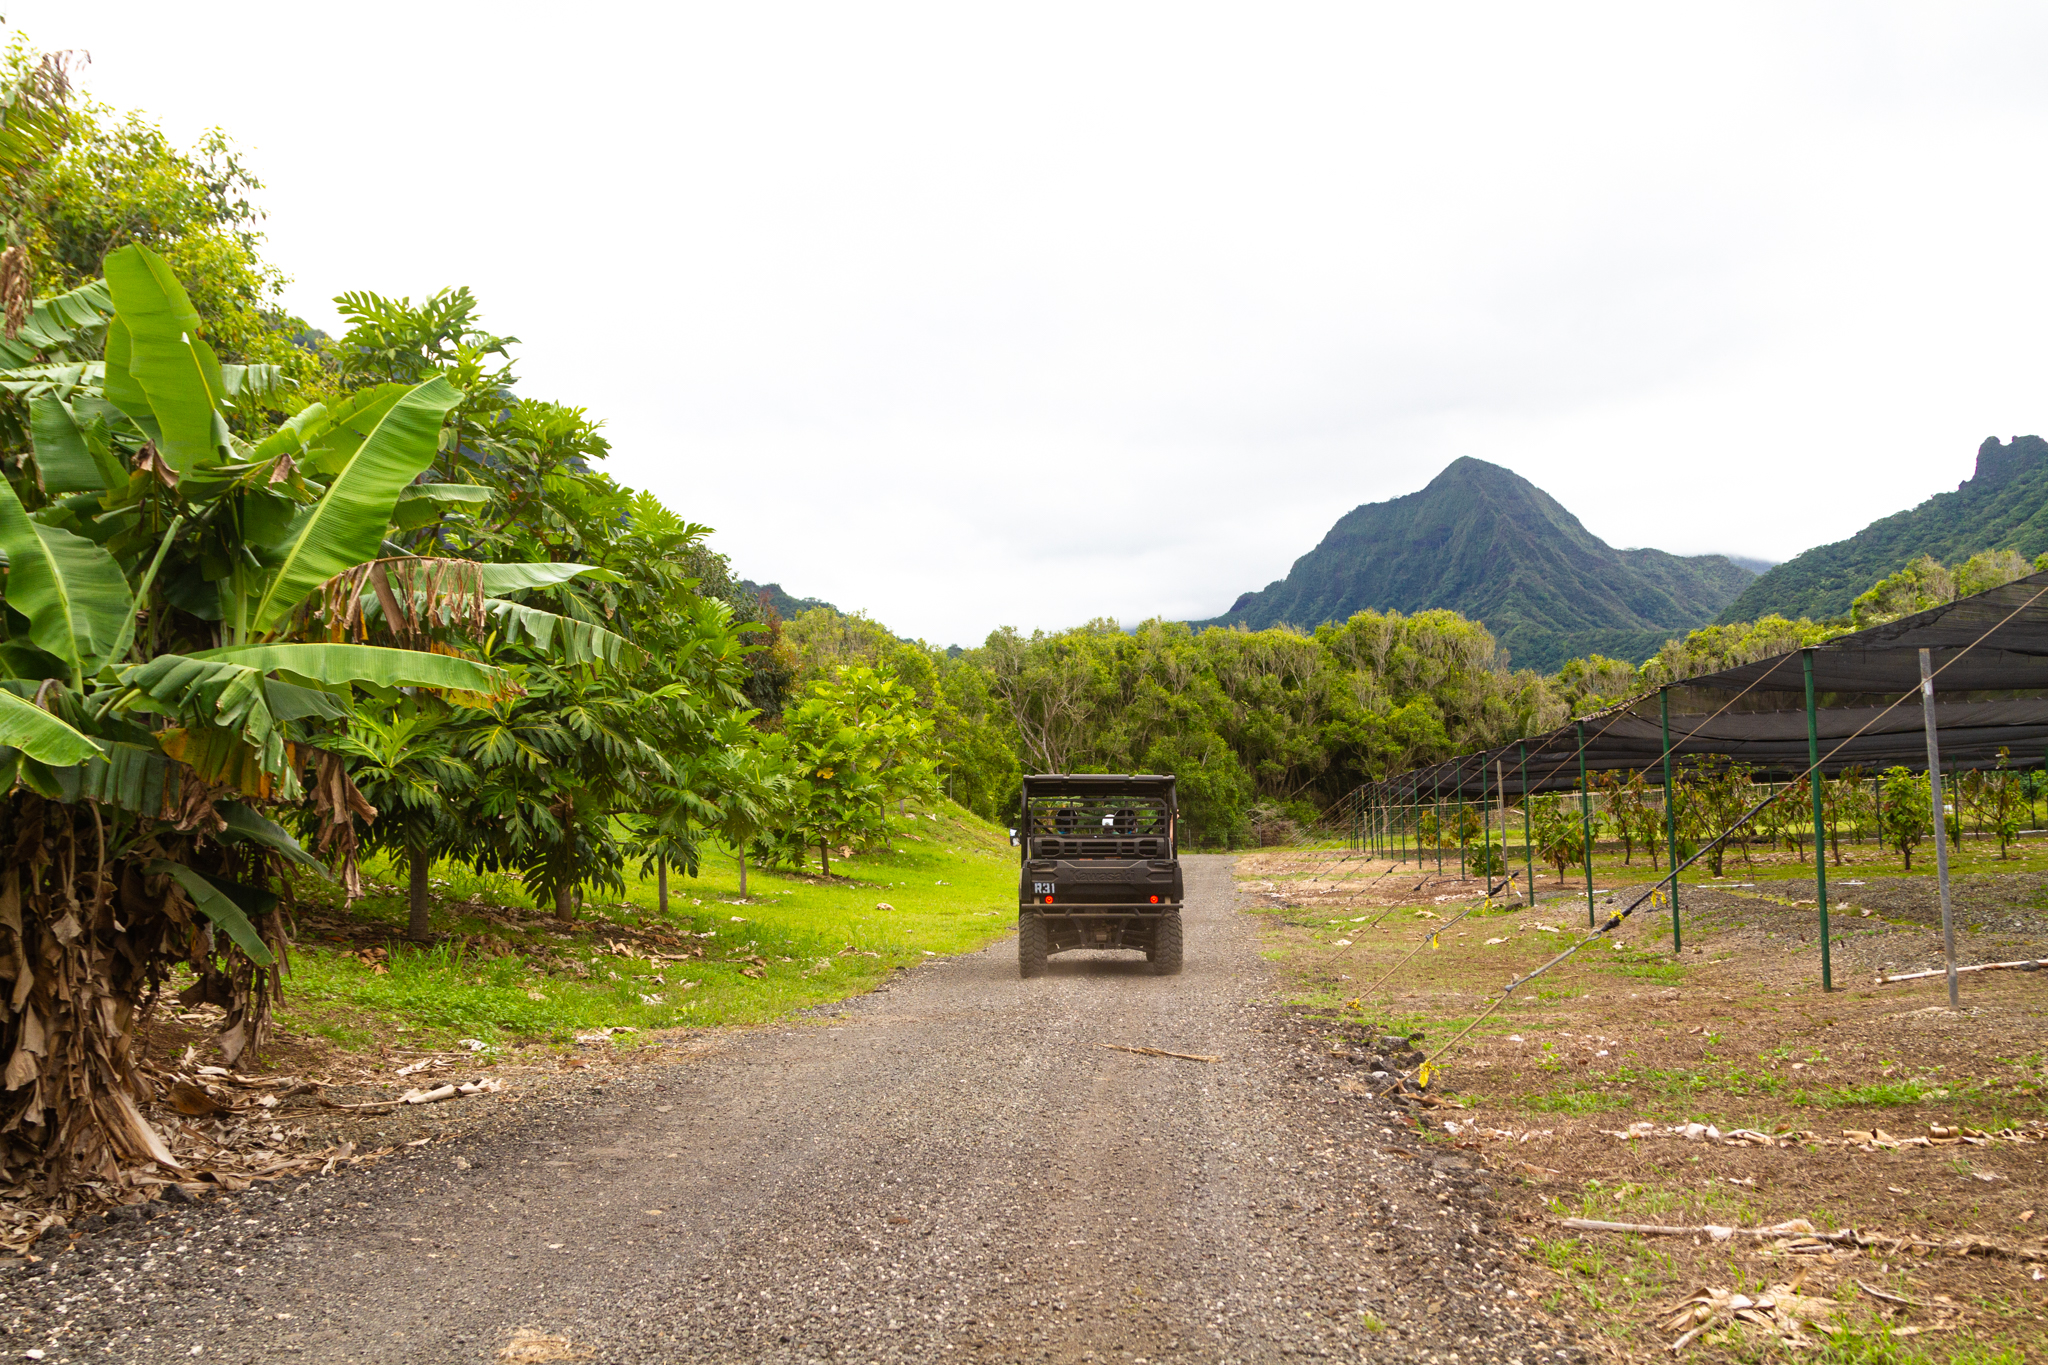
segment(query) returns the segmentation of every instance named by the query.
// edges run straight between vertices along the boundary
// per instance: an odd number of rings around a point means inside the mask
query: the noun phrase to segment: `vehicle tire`
[[[1029,979],[1043,976],[1046,972],[1049,949],[1049,938],[1047,926],[1039,915],[1027,912],[1020,916],[1018,938],[1019,974],[1021,978]]]
[[[1148,955],[1154,975],[1176,975],[1181,972],[1183,955],[1183,929],[1179,912],[1175,911],[1161,917],[1156,928],[1152,948]]]

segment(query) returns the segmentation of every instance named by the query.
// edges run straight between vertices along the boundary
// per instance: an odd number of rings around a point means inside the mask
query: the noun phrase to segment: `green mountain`
[[[837,608],[822,599],[793,597],[784,590],[779,583],[759,584],[748,580],[741,580],[739,586],[742,590],[763,600],[767,605],[772,606],[778,615],[785,620],[795,617],[809,610],[822,607],[837,612]]]
[[[1989,437],[1979,448],[1974,476],[1952,492],[1938,493],[1918,506],[1874,522],[1850,538],[1814,548],[1758,576],[1721,612],[1721,622],[1747,621],[1771,613],[1819,620],[1848,614],[1855,597],[1923,553],[1948,564],[1985,550],[2013,549],[2030,559],[2048,550],[2048,442],[2032,436],[2016,436],[2008,445]]]
[[[1486,624],[1516,665],[1552,671],[1569,658],[1593,652],[1637,660],[1655,652],[1670,635],[1707,624],[1755,575],[1720,555],[1681,557],[1652,549],[1616,550],[1586,530],[1574,516],[1538,487],[1505,468],[1469,457],[1457,459],[1420,492],[1356,508],[1339,519],[1318,547],[1296,561],[1286,579],[1240,597],[1223,616],[1198,624],[1313,627],[1364,610],[1452,609]]]

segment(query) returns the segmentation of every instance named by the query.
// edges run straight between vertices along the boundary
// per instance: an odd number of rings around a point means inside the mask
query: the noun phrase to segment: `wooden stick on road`
[[[1218,1056],[1209,1056],[1179,1053],[1151,1047],[1132,1046],[1113,1044],[1098,1044],[1099,1047],[1143,1055],[1164,1057],[1211,1063],[1220,1063],[1223,1059]]]

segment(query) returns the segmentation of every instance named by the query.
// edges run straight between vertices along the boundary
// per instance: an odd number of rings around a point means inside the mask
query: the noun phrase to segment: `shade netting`
[[[2048,573],[2039,573],[1998,588],[1815,646],[1692,678],[1659,693],[1649,692],[1545,734],[1413,770],[1376,785],[1377,800],[1392,802],[1464,800],[1577,789],[1582,755],[1585,771],[1644,770],[1660,775],[1666,751],[1661,706],[1668,701],[1670,749],[1674,765],[1708,754],[1755,766],[1766,780],[1794,779],[1808,768],[1807,668],[1812,668],[1815,722],[1824,772],[1832,776],[1848,768],[1926,767],[1919,649],[1928,649],[1934,670],[1935,720],[1944,770],[2006,766],[2035,767],[2048,757]]]

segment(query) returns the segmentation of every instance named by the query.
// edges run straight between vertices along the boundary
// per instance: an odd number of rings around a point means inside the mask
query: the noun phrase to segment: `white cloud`
[[[495,326],[520,334],[527,390],[589,407],[611,423],[615,473],[713,526],[739,569],[940,641],[974,642],[996,624],[1055,627],[1095,616],[1208,615],[1279,575],[1352,505],[1417,489],[1458,454],[1493,459],[1535,480],[1613,543],[1783,558],[1955,484],[1983,436],[2041,429],[2039,411],[2044,19],[2034,7],[1252,6],[351,6],[57,4],[37,0],[7,13],[39,45],[91,48],[93,93],[159,115],[178,137],[224,125],[268,182],[272,255],[295,277],[292,304],[319,322],[340,289],[419,294],[468,282]]]

